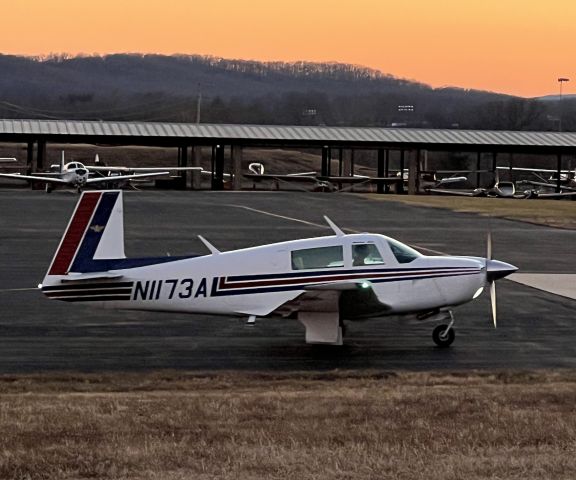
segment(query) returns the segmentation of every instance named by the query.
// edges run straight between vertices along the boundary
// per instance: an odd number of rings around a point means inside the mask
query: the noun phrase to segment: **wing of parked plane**
[[[10,178],[20,180],[34,180],[41,181],[47,183],[67,184],[68,182],[64,179],[47,176],[33,175],[11,174],[0,174],[0,177],[6,178]]]
[[[90,178],[86,180],[86,184],[95,184],[99,183],[112,182],[150,177],[162,176],[171,174],[167,171],[160,171],[162,172],[150,173],[146,173],[126,175],[110,176]]]
[[[576,191],[572,192],[549,193],[542,193],[538,191],[529,191],[526,197],[527,198],[553,199],[556,198],[560,199],[563,198],[576,198]]]
[[[320,181],[315,172],[306,172],[308,173],[286,174],[259,174],[249,173],[243,174],[243,176],[250,179],[259,180],[277,180],[288,181],[311,182],[315,182]]]
[[[480,197],[488,195],[486,189],[477,189],[470,191],[451,189],[447,189],[427,188],[426,192],[439,194],[444,195],[466,196],[471,197]]]
[[[142,173],[151,172],[163,172],[167,171],[171,172],[176,171],[199,171],[203,170],[202,167],[136,167],[114,166],[116,167],[108,166],[97,166],[88,165],[84,166],[90,171],[97,172],[144,172]]]

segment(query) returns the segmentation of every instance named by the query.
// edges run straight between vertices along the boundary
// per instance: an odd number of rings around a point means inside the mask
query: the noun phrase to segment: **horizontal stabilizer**
[[[83,282],[89,280],[102,280],[119,279],[124,276],[121,274],[110,272],[97,272],[95,273],[69,273],[66,277],[61,279],[61,282],[65,283],[74,282]]]

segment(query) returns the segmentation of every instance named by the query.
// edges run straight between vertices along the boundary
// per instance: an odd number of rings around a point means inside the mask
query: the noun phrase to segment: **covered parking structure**
[[[408,193],[417,193],[423,156],[429,151],[454,152],[475,152],[477,156],[477,170],[480,171],[480,161],[483,154],[490,154],[492,159],[490,170],[495,171],[497,155],[501,153],[522,153],[555,156],[558,174],[556,188],[560,192],[563,156],[576,155],[576,133],[504,131],[412,129],[306,126],[161,123],[157,122],[122,122],[54,120],[0,119],[0,142],[27,143],[27,166],[30,171],[43,170],[46,157],[47,143],[167,147],[178,148],[178,166],[200,165],[200,147],[211,147],[212,176],[211,187],[216,190],[222,189],[224,184],[224,169],[226,157],[231,163],[234,189],[240,189],[242,152],[247,147],[267,148],[320,149],[322,156],[321,176],[328,177],[334,174],[345,176],[354,176],[354,151],[360,149],[378,151],[378,177],[388,177],[391,151],[400,151],[400,171],[404,170],[406,161],[409,169]],[[332,158],[338,158],[339,172],[331,172]],[[387,186],[378,183],[378,192],[384,192]]]

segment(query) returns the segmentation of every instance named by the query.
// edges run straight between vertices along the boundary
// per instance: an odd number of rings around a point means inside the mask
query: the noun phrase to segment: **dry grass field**
[[[386,195],[366,194],[365,196],[374,200],[395,201],[421,207],[443,208],[458,212],[479,214],[483,216],[489,216],[522,221],[562,228],[576,229],[576,204],[568,200],[510,199],[423,195]]]
[[[121,479],[301,479],[523,479],[576,479],[576,372],[557,372],[497,373],[387,373],[261,374],[227,373],[202,375],[170,372],[144,374],[0,376],[0,479],[116,478]]]

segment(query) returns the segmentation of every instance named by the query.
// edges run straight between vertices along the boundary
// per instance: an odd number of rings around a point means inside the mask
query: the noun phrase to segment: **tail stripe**
[[[69,270],[75,272],[83,272],[92,261],[102,237],[103,231],[109,220],[113,209],[120,192],[104,192],[90,222],[90,226],[86,231],[72,265]]]
[[[48,275],[66,275],[82,238],[98,202],[101,196],[101,192],[85,192],[70,223],[49,271]]]

